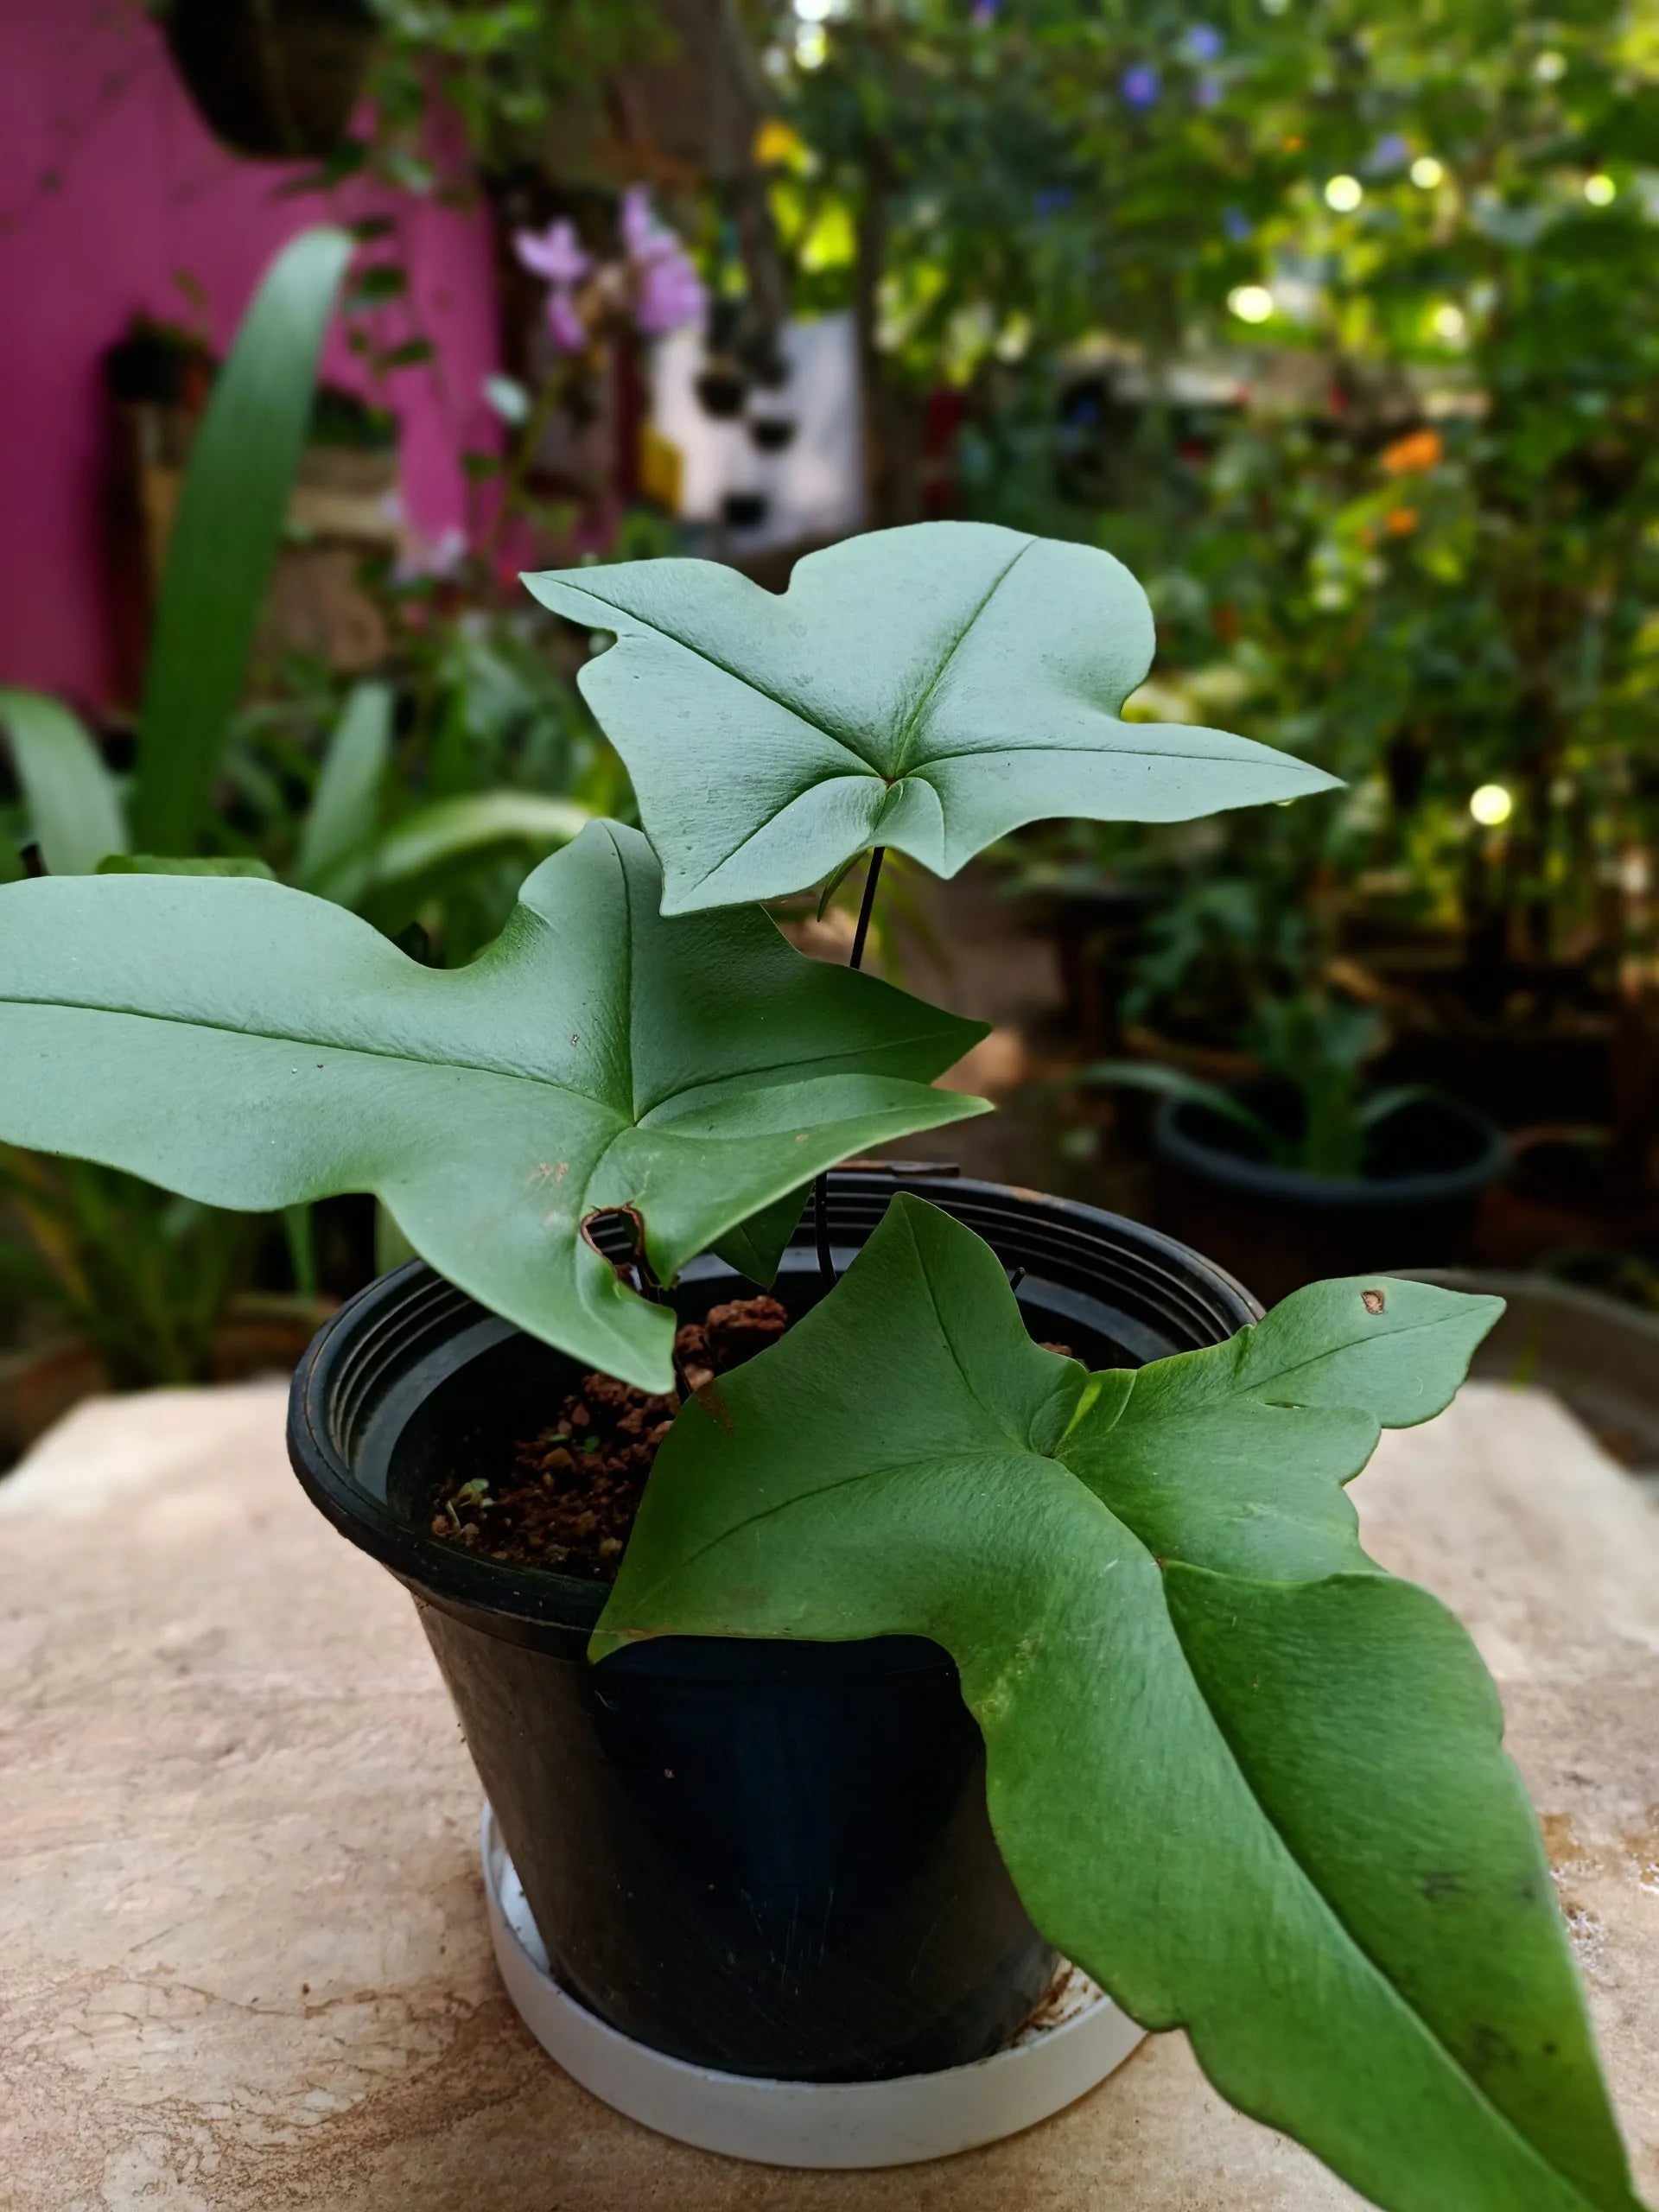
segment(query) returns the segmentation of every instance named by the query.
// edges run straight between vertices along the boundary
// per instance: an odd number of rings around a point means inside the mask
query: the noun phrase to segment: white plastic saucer
[[[1001,2052],[957,2069],[861,2083],[804,2083],[736,2075],[695,2066],[634,2041],[601,2021],[555,1981],[524,1893],[486,1802],[481,1818],[480,1850],[496,1961],[512,2002],[538,2042],[574,2079],[611,2107],[660,2133],[704,2150],[755,2162],[810,2169],[880,2168],[941,2158],[1016,2133],[1064,2108],[1105,2079],[1139,2044],[1145,2032],[1077,1970],[1070,1967],[1033,2024]]]

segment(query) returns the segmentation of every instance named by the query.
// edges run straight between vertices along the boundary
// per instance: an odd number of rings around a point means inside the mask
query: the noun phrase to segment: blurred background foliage
[[[623,183],[650,183],[708,285],[710,358],[740,330],[760,378],[782,316],[851,315],[862,389],[868,521],[975,517],[1105,546],[1146,580],[1159,620],[1159,660],[1138,705],[1161,717],[1224,723],[1317,760],[1348,779],[1339,801],[1160,830],[1058,825],[1021,835],[994,857],[1010,922],[1052,938],[1066,998],[1029,1055],[1046,1087],[1084,1065],[1162,1071],[1126,1085],[1066,1087],[1052,1177],[1103,1196],[1101,1144],[1147,1147],[1145,1094],[1230,1086],[1232,1145],[1289,1172],[1365,1176],[1372,1131],[1438,1090],[1509,1128],[1519,1166],[1492,1251],[1509,1261],[1607,1251],[1606,1279],[1649,1295],[1658,1071],[1652,862],[1659,682],[1659,3],[1648,0],[378,0],[365,105],[299,181],[325,195],[365,173],[410,196],[492,205],[500,223],[569,219],[594,254],[607,251]],[[447,544],[364,562],[385,648],[369,672],[257,657],[193,741],[213,766],[189,846],[197,860],[262,867],[348,903],[423,959],[465,960],[498,928],[525,868],[592,811],[628,812],[626,780],[574,689],[588,642],[541,616],[512,582],[524,559],[731,550],[680,521],[649,470],[620,466],[598,499],[536,465],[550,423],[589,423],[626,347],[614,336],[493,380],[493,432],[468,459],[476,513]],[[224,1251],[191,1261],[188,1325],[164,1259],[221,1231],[108,1179],[21,1163],[10,1275],[56,1280],[78,1329],[98,1310],[151,1311],[141,1345],[105,1345],[121,1379],[207,1371],[213,1330],[235,1291],[336,1292],[365,1263],[362,1222],[226,1228]],[[362,221],[340,306],[360,360],[383,381],[424,358],[394,224]],[[49,823],[29,818],[29,738],[4,702],[19,775],[9,849],[55,868]],[[699,153],[652,121],[651,72],[720,120]],[[938,917],[910,886],[887,949],[938,956]],[[87,1252],[132,1257],[124,1294],[94,1296]],[[147,804],[106,732],[116,785],[99,820]]]

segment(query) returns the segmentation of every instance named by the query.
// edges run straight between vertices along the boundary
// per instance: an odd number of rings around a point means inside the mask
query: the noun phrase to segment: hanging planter
[[[175,68],[203,121],[220,141],[238,154],[261,159],[322,159],[340,146],[363,89],[378,32],[378,19],[367,0],[168,0],[162,22]]]

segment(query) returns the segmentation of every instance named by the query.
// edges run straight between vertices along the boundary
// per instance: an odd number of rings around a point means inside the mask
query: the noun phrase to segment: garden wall
[[[494,286],[486,219],[354,184],[326,195],[293,193],[287,165],[237,160],[212,139],[174,76],[161,35],[136,0],[4,0],[7,58],[0,79],[0,681],[59,691],[87,708],[108,703],[115,684],[103,514],[107,443],[100,361],[136,313],[185,323],[198,318],[179,272],[205,296],[214,346],[225,346],[268,257],[292,232],[318,220],[387,212],[399,222],[415,317],[439,349],[437,363],[394,377],[390,393],[401,419],[403,496],[412,524],[430,537],[461,518],[460,448],[489,441],[480,384],[497,359]],[[327,377],[359,388],[363,378],[335,333],[324,362]]]

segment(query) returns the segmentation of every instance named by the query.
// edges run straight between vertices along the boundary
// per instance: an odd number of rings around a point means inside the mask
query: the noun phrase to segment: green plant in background
[[[1258,1007],[1244,1039],[1264,1081],[1276,1088],[1293,1109],[1287,1116],[1274,1114],[1240,1093],[1173,1066],[1147,1060],[1109,1060],[1088,1064],[1066,1079],[1079,1087],[1100,1085],[1141,1091],[1198,1106],[1243,1134],[1256,1156],[1276,1166],[1319,1178],[1351,1179],[1364,1176],[1374,1140],[1390,1117],[1429,1095],[1418,1084],[1369,1089],[1364,1071],[1384,1042],[1384,1024],[1374,1010],[1313,995],[1304,998],[1266,1001]]]
[[[1289,814],[1128,843],[1118,831],[1064,845],[1069,861],[1192,899],[1129,985],[1142,1020],[1168,1015],[1168,939],[1199,937],[1221,886],[1265,916],[1321,899],[1328,917],[1300,945],[1264,944],[1276,989],[1304,988],[1372,926],[1437,931],[1461,960],[1458,1017],[1548,1019],[1561,1004],[1627,1002],[1654,957],[1642,855],[1651,831],[1656,512],[1654,212],[1643,165],[1659,125],[1659,63],[1645,14],[1619,0],[1581,0],[1564,11],[1309,0],[1282,10],[1134,5],[906,6],[853,0],[819,23],[768,14],[782,98],[800,145],[776,175],[781,221],[806,299],[860,309],[875,417],[874,513],[885,520],[956,497],[988,518],[1106,543],[1148,574],[1172,695],[1225,671],[1254,729],[1344,774],[1354,797],[1313,826]],[[1208,1041],[1239,1046],[1247,1004],[1212,1005]]]
[[[162,855],[194,856],[210,828],[214,775],[246,681],[255,630],[276,562],[311,412],[318,356],[350,254],[350,239],[337,229],[304,232],[278,254],[259,286],[214,389],[188,466],[168,543],[141,706],[137,759],[130,791],[105,768],[101,753],[74,716],[55,702],[12,690],[0,696],[0,715],[10,735],[23,811],[18,844],[35,842],[52,872],[79,872],[135,848]],[[22,872],[15,845],[0,839],[0,874]]]
[[[841,1283],[825,1249],[820,1300],[778,1346],[681,1403],[592,1652],[652,1635],[931,1636],[952,1650],[988,1746],[990,1809],[1006,1859],[1033,1919],[1150,2028],[1185,2027],[1216,2086],[1399,2212],[1637,2212],[1535,1821],[1502,1745],[1498,1702],[1471,1644],[1437,1602],[1368,1560],[1343,1491],[1387,1427],[1424,1420],[1447,1402],[1499,1304],[1414,1283],[1358,1279],[1313,1286],[1223,1346],[1100,1375],[1030,1342],[1000,1261],[969,1230],[899,1198]],[[976,1031],[854,970],[804,961],[746,898],[808,887],[866,853],[866,925],[885,835],[949,868],[1026,813],[1071,805],[1164,818],[1329,784],[1319,772],[1217,730],[1175,743],[1117,715],[1147,651],[1147,613],[1122,570],[1100,552],[944,524],[814,555],[780,601],[721,570],[665,563],[537,582],[616,632],[588,686],[636,771],[647,833],[598,824],[531,876],[504,938],[461,973],[425,971],[338,906],[270,882],[144,875],[30,881],[0,891],[0,1135],[120,1162],[213,1199],[268,1206],[349,1186],[377,1188],[414,1243],[488,1304],[629,1382],[671,1390],[673,1275],[709,1242],[767,1281],[810,1179],[850,1147],[978,1110],[925,1084]]]
[[[322,227],[302,233],[280,251],[255,294],[197,435],[168,542],[139,715],[138,763],[132,803],[133,835],[141,849],[175,855],[191,851],[210,812],[213,782],[229,721],[242,695],[256,627],[273,570],[311,415],[318,355],[353,247],[343,232]]]
[[[398,748],[395,690],[377,680],[341,693],[329,683],[302,742],[273,702],[243,707],[257,624],[276,559],[315,397],[317,359],[352,250],[343,232],[303,232],[278,254],[257,290],[218,379],[191,454],[167,552],[130,777],[116,775],[81,721],[60,702],[16,690],[0,691],[0,724],[9,738],[19,799],[11,834],[0,837],[0,880],[21,876],[28,847],[51,874],[147,872],[282,875],[397,931],[419,921],[425,945],[462,957],[500,928],[526,863],[567,842],[620,792],[567,683],[527,648],[511,659],[455,621],[419,629],[428,676],[414,702],[438,727]],[[214,1330],[266,1251],[308,1298],[316,1288],[313,1231],[302,1211],[286,1220],[283,1235],[207,1206],[180,1204],[104,1168],[60,1166],[11,1155],[4,1162],[9,1231],[0,1249],[0,1273],[12,1297],[63,1320],[98,1348],[112,1378],[129,1383],[195,1379],[209,1372]],[[585,772],[593,779],[598,809],[569,794]]]

